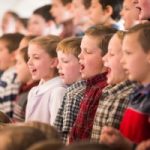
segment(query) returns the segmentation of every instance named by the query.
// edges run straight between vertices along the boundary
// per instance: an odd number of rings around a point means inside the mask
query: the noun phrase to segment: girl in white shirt
[[[48,35],[50,36],[46,36],[38,37],[34,39],[29,43],[28,54],[29,57],[28,64],[29,69],[34,80],[40,80],[40,82],[38,86],[31,89],[29,93],[26,111],[26,121],[39,121],[47,123],[53,125],[56,116],[65,92],[66,87],[65,86],[58,75],[57,68],[57,62],[58,64],[56,49],[57,45],[60,40],[58,36]]]

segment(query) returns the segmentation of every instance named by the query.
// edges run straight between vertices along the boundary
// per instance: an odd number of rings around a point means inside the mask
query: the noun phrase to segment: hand
[[[150,139],[146,141],[144,141],[138,145],[139,146],[135,149],[137,150],[149,150],[150,148]]]
[[[103,127],[102,132],[100,138],[100,142],[108,145],[115,149],[130,150],[132,149],[132,142],[127,139],[121,135],[121,134],[117,129],[110,127]]]

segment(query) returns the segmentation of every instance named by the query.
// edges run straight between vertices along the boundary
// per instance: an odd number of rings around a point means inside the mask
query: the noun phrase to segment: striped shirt
[[[13,67],[11,68],[10,68],[3,73],[0,79],[0,111],[4,112],[5,113],[10,117],[12,117],[13,113],[14,102],[16,99],[17,94],[18,96],[19,90],[19,84],[16,79],[16,72],[14,67]]]

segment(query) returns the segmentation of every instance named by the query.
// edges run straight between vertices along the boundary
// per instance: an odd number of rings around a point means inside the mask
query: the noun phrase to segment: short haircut
[[[98,46],[102,51],[102,55],[105,55],[107,53],[107,49],[109,41],[111,37],[117,30],[114,28],[104,26],[100,25],[96,25],[94,26],[93,26],[89,28],[85,31],[85,35],[93,37],[99,40]]]
[[[57,47],[57,51],[62,51],[64,53],[68,53],[69,54],[70,53],[74,55],[74,56],[78,58],[79,53],[80,55],[81,49],[80,47],[81,43],[81,38],[79,37],[70,37],[68,38],[67,38],[63,40],[59,43]]]
[[[60,41],[60,38],[58,36],[52,35],[48,35],[46,36],[42,36],[35,38],[29,42],[29,46],[31,44],[36,44],[43,48],[49,55],[50,56],[54,58],[55,57],[57,57],[57,55],[56,51],[57,45]]]
[[[70,3],[72,3],[72,0],[60,0],[61,2],[64,6]]]
[[[5,34],[0,37],[0,41],[4,41],[6,45],[5,45],[7,48],[9,52],[10,53],[11,53],[18,49],[20,41],[21,41],[24,36],[22,34],[18,33],[7,33],[9,34]]]
[[[141,46],[142,47],[144,52],[147,53],[150,51],[150,23],[142,23],[144,24],[139,24],[129,29],[126,33],[126,35],[129,35],[133,33],[138,33],[137,37],[138,41],[138,42]]]
[[[50,5],[45,5],[41,7],[36,9],[36,10],[33,11],[33,14],[42,16],[45,20],[47,22],[51,20],[54,20],[54,18],[50,12],[50,10],[52,6]]]
[[[99,0],[99,2],[102,6],[103,9],[105,9],[109,6],[111,6],[113,10],[113,12],[111,16],[114,20],[119,20],[120,18],[120,12],[122,8],[123,0]]]
[[[82,2],[85,8],[88,9],[89,9],[91,5],[91,1],[93,0],[82,0]]]

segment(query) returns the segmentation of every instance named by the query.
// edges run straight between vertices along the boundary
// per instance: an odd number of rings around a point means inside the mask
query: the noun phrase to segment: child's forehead
[[[81,48],[83,44],[90,45],[90,44],[91,43],[93,43],[95,44],[90,46],[94,46],[94,47],[99,45],[100,41],[101,41],[101,37],[96,36],[92,35],[84,35],[81,42]],[[89,44],[88,42],[90,42]]]

